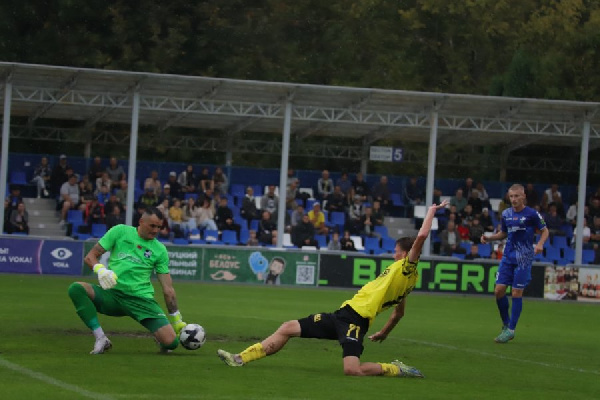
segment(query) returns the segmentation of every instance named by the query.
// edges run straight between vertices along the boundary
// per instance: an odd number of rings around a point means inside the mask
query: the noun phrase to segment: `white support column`
[[[137,156],[138,132],[140,100],[139,90],[135,90],[133,94],[132,117],[130,136],[130,153],[127,179],[128,181],[127,196],[126,225],[132,225],[133,219],[135,195],[136,170]]]
[[[432,111],[430,116],[431,122],[429,145],[427,174],[426,191],[426,198],[425,203],[427,207],[431,206],[433,201],[433,194],[435,174],[436,157],[437,147],[438,121],[438,111]],[[425,242],[423,249],[423,255],[428,257],[431,253],[431,235],[429,235]]]
[[[5,85],[3,117],[2,136],[2,146],[0,164],[0,199],[5,199],[6,195],[8,158],[9,150],[10,126],[12,94],[12,86],[11,77],[9,76],[6,81]],[[4,232],[4,218],[2,218],[0,222],[0,233]],[[4,206],[2,206],[2,215],[4,215]],[[3,200],[1,204],[5,204]]]
[[[277,230],[278,232],[276,247],[281,249],[283,246],[283,237],[285,229],[286,202],[287,180],[288,161],[289,157],[290,137],[292,113],[293,103],[288,99],[285,109],[284,124],[282,144],[282,150],[280,170],[279,195],[278,214]]]
[[[586,198],[587,171],[588,165],[589,138],[590,134],[590,121],[584,121],[583,126],[581,147],[579,181],[577,210],[576,223],[577,221],[576,230],[575,264],[582,264],[583,237],[583,229],[584,209]]]

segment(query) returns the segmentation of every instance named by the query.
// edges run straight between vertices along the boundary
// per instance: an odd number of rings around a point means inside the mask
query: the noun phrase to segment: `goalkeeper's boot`
[[[399,369],[399,377],[409,377],[424,378],[424,375],[417,369],[415,367],[409,366],[398,360],[395,360],[390,363],[400,368]]]
[[[101,354],[106,352],[112,348],[112,344],[110,340],[105,336],[103,336],[103,337],[96,340],[94,347],[90,354]]]
[[[235,356],[235,355],[221,349],[218,349],[217,354],[220,359],[226,364],[229,366],[236,367],[242,366],[245,364],[240,360],[238,361]]]
[[[506,343],[514,338],[515,335],[514,330],[511,330],[507,328],[503,329],[501,333],[494,339],[496,343]]]

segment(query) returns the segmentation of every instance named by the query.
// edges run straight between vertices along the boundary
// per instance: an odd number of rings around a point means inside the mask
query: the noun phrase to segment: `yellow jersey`
[[[348,305],[352,307],[356,312],[371,322],[379,313],[402,302],[404,299],[414,288],[418,279],[418,272],[417,268],[418,260],[411,263],[407,257],[392,264],[388,267],[375,279],[366,284],[355,294],[353,298],[343,303],[341,307]]]

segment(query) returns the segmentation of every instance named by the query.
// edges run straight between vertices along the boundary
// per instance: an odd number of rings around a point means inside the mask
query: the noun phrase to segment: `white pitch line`
[[[23,374],[40,381],[75,393],[83,397],[100,400],[114,400],[114,398],[110,396],[86,390],[78,386],[61,381],[39,372],[37,372],[1,358],[0,359],[0,366],[4,367],[7,369]]]
[[[600,371],[588,370],[580,368],[569,367],[564,365],[547,363],[519,358],[505,356],[500,354],[490,353],[482,351],[437,343],[404,338],[393,338],[403,341],[435,347],[475,354],[487,357],[493,357],[506,360],[525,363],[533,364],[546,367],[566,370],[583,373],[588,373],[598,375],[600,375]]]

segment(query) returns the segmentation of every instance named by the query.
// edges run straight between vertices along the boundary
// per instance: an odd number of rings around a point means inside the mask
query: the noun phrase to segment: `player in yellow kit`
[[[241,366],[275,353],[282,349],[291,337],[296,337],[338,340],[343,350],[343,362],[344,374],[358,376],[372,376],[377,375],[407,377],[424,377],[420,371],[397,360],[387,363],[359,362],[363,349],[363,340],[372,321],[380,312],[393,306],[394,308],[387,322],[381,330],[369,336],[370,341],[384,341],[405,313],[406,298],[415,287],[418,277],[417,265],[423,245],[430,232],[433,219],[437,210],[447,206],[446,200],[439,205],[434,205],[430,207],[416,238],[404,238],[397,240],[395,248],[395,262],[387,268],[375,279],[362,287],[353,298],[343,303],[339,309],[332,313],[313,314],[308,317],[283,323],[278,330],[261,342],[253,345],[238,354],[233,354],[221,349],[216,353],[228,366]]]

